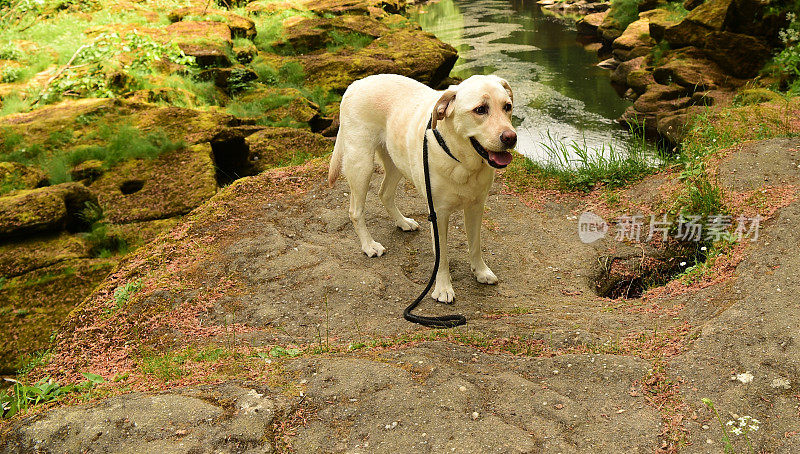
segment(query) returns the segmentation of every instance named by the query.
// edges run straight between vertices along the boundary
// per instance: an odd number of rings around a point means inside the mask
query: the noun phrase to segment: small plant
[[[779,36],[785,47],[775,56],[774,60],[780,72],[790,79],[789,93],[800,94],[800,23],[795,12],[787,12],[786,17],[790,23],[788,27],[779,32]]]
[[[702,401],[714,414],[718,421],[723,434],[722,439],[725,454],[736,454],[734,443],[731,437],[731,434],[738,437],[741,436],[745,441],[749,452],[753,454],[756,452],[749,437],[749,433],[757,431],[760,427],[761,421],[746,415],[738,417],[736,421],[730,420],[723,424],[722,419],[715,407],[713,401],[708,398],[703,398]]]
[[[14,384],[10,389],[0,391],[0,417],[5,418],[10,418],[15,415],[27,411],[30,407],[58,400],[67,395],[77,391],[89,391],[95,386],[105,382],[104,378],[98,375],[89,373],[81,373],[87,380],[76,384],[62,385],[47,377],[31,384],[27,384],[20,380],[6,378],[5,380]]]
[[[129,282],[123,285],[116,287],[113,294],[115,306],[109,312],[115,312],[122,308],[130,301],[131,297],[139,291],[142,287],[141,279],[137,279],[137,280]]]

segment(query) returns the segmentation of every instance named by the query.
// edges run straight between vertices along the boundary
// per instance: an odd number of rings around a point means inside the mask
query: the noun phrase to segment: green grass
[[[141,369],[144,374],[151,375],[165,382],[177,379],[185,375],[182,366],[186,360],[185,355],[178,355],[167,353],[162,354],[150,355],[143,356],[141,362]]]
[[[45,171],[51,184],[57,184],[71,180],[70,169],[85,161],[93,159],[103,161],[105,167],[110,168],[121,162],[132,159],[153,159],[165,152],[173,151],[183,147],[184,143],[180,141],[173,141],[161,130],[145,132],[126,124],[115,126],[105,124],[100,126],[94,136],[102,145],[84,146],[63,151],[74,139],[71,131],[53,132],[43,144],[25,144],[21,135],[9,130],[0,132],[0,161],[18,162],[28,166],[38,167]]]
[[[555,181],[561,190],[578,190],[587,192],[600,184],[608,188],[620,187],[636,181],[658,169],[660,156],[655,156],[649,151],[654,148],[647,143],[643,136],[634,136],[627,150],[620,150],[610,144],[602,146],[598,149],[590,149],[586,144],[575,141],[564,143],[556,140],[548,133],[543,144],[548,154],[548,160],[543,163],[535,162],[527,158],[515,160],[519,164],[512,164],[506,172],[507,177],[520,183],[535,178]]]
[[[358,33],[344,33],[334,30],[328,34],[332,41],[326,45],[327,52],[335,52],[344,48],[356,51],[370,44],[374,39],[373,37]]]

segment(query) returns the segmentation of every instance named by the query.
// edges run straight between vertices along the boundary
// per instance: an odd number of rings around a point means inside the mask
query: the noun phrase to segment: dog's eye
[[[508,112],[510,112],[512,109],[512,105],[511,103],[507,103],[504,107],[504,110]]]
[[[481,105],[472,110],[477,114],[480,115],[484,115],[487,113],[488,109],[486,105]]]

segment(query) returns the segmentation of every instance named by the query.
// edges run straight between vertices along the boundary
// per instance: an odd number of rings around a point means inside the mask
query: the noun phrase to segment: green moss
[[[614,23],[619,30],[624,30],[632,23],[638,19],[638,6],[639,0],[612,0],[608,15],[608,19]]]

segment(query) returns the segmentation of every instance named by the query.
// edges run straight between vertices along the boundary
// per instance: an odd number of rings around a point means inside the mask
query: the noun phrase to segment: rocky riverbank
[[[237,8],[210,7],[204,2],[181,7],[167,3],[84,2],[65,8],[45,2],[41,15],[27,30],[11,33],[0,63],[4,83],[0,84],[0,239],[0,322],[9,336],[0,348],[0,373],[12,373],[20,364],[21,355],[45,348],[51,333],[63,319],[127,253],[173,227],[188,213],[208,200],[222,187],[243,176],[329,153],[336,132],[338,97],[351,81],[374,73],[399,73],[435,87],[445,80],[457,56],[456,50],[404,19],[405,2],[332,0],[319,2],[252,2]],[[64,25],[81,46],[60,46],[56,34]],[[15,70],[25,65],[32,69],[30,75]],[[21,22],[29,19],[20,11]]]
[[[782,44],[778,33],[789,25],[788,16],[764,3],[752,0],[716,0],[676,2],[565,2],[553,3],[543,0],[544,7],[558,13],[578,15],[576,26],[579,34],[600,44],[598,54],[603,61],[599,64],[613,72],[611,78],[621,95],[635,102],[618,121],[626,126],[643,128],[649,136],[662,138],[672,145],[681,144],[691,119],[734,104],[754,104],[781,99],[781,95],[768,89],[786,83],[761,70]]]

